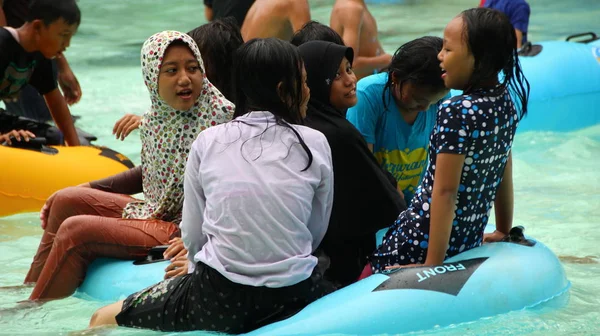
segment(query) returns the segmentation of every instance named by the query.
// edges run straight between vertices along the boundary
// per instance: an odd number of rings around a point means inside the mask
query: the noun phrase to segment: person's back
[[[198,169],[194,171],[201,177],[206,206],[203,233],[212,238],[196,255],[196,260],[201,260],[233,280],[244,283],[250,281],[254,284],[278,287],[303,280],[311,273],[316,263],[310,247],[321,239],[312,236],[309,225],[311,217],[325,218],[329,195],[320,188],[331,172],[328,144],[322,134],[305,126],[293,126],[313,153],[313,162],[307,170],[302,170],[306,165],[306,156],[302,147],[293,145],[298,141],[296,136],[289,128],[277,125],[274,116],[267,112],[252,112],[230,123],[210,129],[201,134],[191,151],[198,153]],[[288,279],[288,273],[293,268],[298,279]],[[270,122],[274,126],[267,127]]]
[[[310,12],[308,0],[256,0],[248,12],[241,29],[242,35],[245,41],[255,38],[260,38],[275,37],[287,41],[292,37],[293,33],[301,28],[304,24],[310,20]]]
[[[372,14],[368,10],[364,0],[337,0],[334,5],[331,13],[330,22],[331,28],[341,35],[346,46],[352,47],[356,55],[354,66],[355,73],[359,79],[379,71],[390,63],[392,57],[384,51],[378,39],[378,34],[376,21]]]
[[[509,19],[515,30],[517,38],[517,48],[521,48],[527,41],[528,29],[530,14],[530,5],[524,0],[486,0],[482,6],[484,7],[498,10],[504,13]]]

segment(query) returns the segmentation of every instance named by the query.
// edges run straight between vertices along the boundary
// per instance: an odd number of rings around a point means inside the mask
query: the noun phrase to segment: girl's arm
[[[143,191],[143,186],[142,177],[143,173],[142,169],[142,165],[141,165],[123,172],[100,180],[92,181],[86,184],[81,185],[79,186],[89,187],[107,192],[131,195],[139,193]]]
[[[204,211],[206,204],[206,200],[200,178],[199,169],[200,171],[200,155],[202,135],[193,144],[188,159],[184,175],[184,197],[182,215],[182,220],[180,225],[181,233],[181,238],[188,253],[188,259],[189,263],[188,272],[193,272],[195,268],[194,256],[201,250],[208,240],[202,229],[204,220]]]
[[[512,152],[507,160],[502,180],[498,188],[494,205],[496,225],[496,231],[491,234],[487,234],[483,237],[485,242],[492,242],[499,241],[507,235],[512,227],[514,204],[514,196],[512,172]]]
[[[314,195],[312,202],[312,211],[307,223],[307,227],[313,237],[312,252],[316,250],[321,243],[328,229],[333,204],[334,186],[334,179],[332,157],[331,150],[326,139],[323,137],[321,141],[321,148],[313,148],[312,151],[314,159],[313,164],[319,164],[321,173],[321,181]]]
[[[436,165],[431,202],[430,219],[430,228],[427,255],[424,265],[440,265],[444,261],[450,238],[455,212],[456,200],[460,182],[460,178],[465,158],[465,154],[437,153]]]

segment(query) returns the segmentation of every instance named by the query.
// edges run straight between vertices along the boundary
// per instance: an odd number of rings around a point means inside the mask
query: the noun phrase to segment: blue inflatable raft
[[[519,56],[523,71],[531,86],[528,113],[519,126],[518,131],[545,131],[562,132],[571,131],[596,125],[600,123],[600,40],[587,43],[580,43],[564,41],[552,41],[536,44],[537,49],[541,45],[541,51],[534,56]],[[460,91],[452,90],[453,95],[460,94]]]
[[[350,334],[356,335],[395,334],[423,330],[465,322],[532,307],[551,300],[559,305],[567,303],[570,284],[558,259],[544,244],[531,239],[532,246],[506,242],[489,244],[467,251],[447,260],[443,266],[406,268],[387,274],[376,274],[331,294],[313,303],[292,317],[251,332],[250,335],[295,335]],[[162,280],[167,262],[160,262],[137,266],[130,261],[102,259],[93,263],[77,295],[96,300],[115,301]]]
[[[530,57],[522,56],[520,58],[524,73],[531,85],[531,91],[528,114],[519,127],[520,131],[534,130],[551,131],[570,131],[595,125],[600,123],[600,47],[595,43],[580,43],[561,41],[540,43],[543,49],[538,55]]]

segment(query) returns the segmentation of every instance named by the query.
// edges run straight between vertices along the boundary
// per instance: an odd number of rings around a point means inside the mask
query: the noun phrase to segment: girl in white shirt
[[[324,134],[300,125],[305,115],[310,92],[306,84],[306,72],[296,47],[277,39],[255,39],[246,43],[238,50],[233,72],[236,86],[236,120],[211,128],[201,133],[192,146],[185,173],[183,218],[181,224],[182,238],[187,249],[190,263],[189,274],[167,280],[128,297],[125,301],[100,309],[92,319],[91,325],[115,324],[169,331],[206,330],[233,333],[243,333],[292,315],[313,301],[333,291],[333,285],[323,279],[317,268],[317,258],[312,254],[325,236],[331,212],[333,193],[333,178],[330,148]]]

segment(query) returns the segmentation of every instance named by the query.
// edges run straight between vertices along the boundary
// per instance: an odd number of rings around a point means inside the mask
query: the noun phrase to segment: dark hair
[[[243,43],[243,39],[240,32],[240,29],[233,17],[225,17],[200,26],[192,30],[188,33],[194,40],[198,46],[203,59],[207,78],[228,100],[232,101],[235,99],[234,94],[234,88],[232,84],[232,75],[233,59],[235,52]]]
[[[527,104],[529,96],[530,86],[522,71],[518,56],[516,33],[507,16],[503,13],[497,10],[486,8],[474,8],[463,11],[460,15],[464,23],[463,37],[474,59],[474,69],[468,85],[467,92],[472,88],[481,87],[483,82],[498,78],[498,73],[502,72],[502,78],[499,88],[508,90],[518,98],[521,111],[520,118],[527,114]]]
[[[342,38],[338,33],[328,26],[312,20],[303,25],[303,27],[294,34],[290,42],[292,45],[299,46],[307,42],[317,40],[335,43],[339,45],[345,45]]]
[[[171,41],[166,48],[167,49],[172,46],[184,46],[191,50],[190,47],[190,45],[183,40],[181,39],[173,39],[175,40]],[[196,56],[197,55],[194,55],[194,59]],[[166,54],[166,49],[165,52]],[[193,52],[192,53],[193,55]]]
[[[233,73],[235,92],[235,106],[234,119],[251,111],[269,111],[275,116],[276,124],[289,128],[296,136],[300,144],[308,156],[308,163],[303,171],[309,168],[312,163],[313,155],[301,136],[290,124],[303,124],[300,108],[302,101],[303,80],[302,75],[303,61],[296,47],[287,42],[274,38],[261,39],[257,38],[244,43],[236,52]]]
[[[437,57],[442,48],[443,42],[442,38],[431,36],[425,36],[406,43],[397,49],[387,70],[388,74],[388,80],[384,87],[382,97],[384,105],[387,109],[386,91],[390,90],[393,82],[394,78],[401,83],[408,81],[416,85],[421,86],[429,87],[436,91],[446,90],[442,76],[442,71],[440,67],[440,62]]]
[[[79,25],[81,20],[81,13],[79,8],[77,5],[75,0],[32,0],[29,5],[29,11],[26,18],[26,22],[30,22],[36,20],[42,20],[46,26],[62,18],[67,24],[72,25],[74,24]]]

